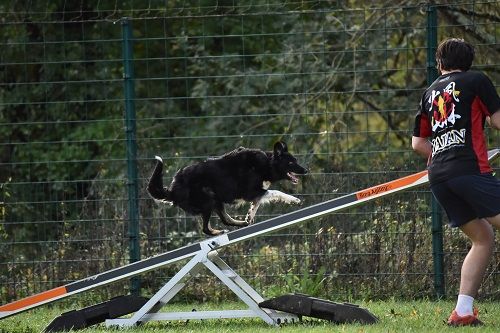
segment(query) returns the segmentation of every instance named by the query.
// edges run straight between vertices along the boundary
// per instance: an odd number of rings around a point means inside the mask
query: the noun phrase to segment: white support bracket
[[[220,258],[216,249],[220,244],[210,241],[201,244],[201,250],[168,281],[145,305],[129,318],[107,319],[105,323],[107,327],[113,326],[124,327],[132,327],[142,323],[152,321],[200,319],[241,318],[259,317],[270,325],[279,325],[283,323],[298,321],[298,317],[293,314],[259,307],[259,303],[263,302],[264,298],[260,295],[224,261]],[[249,309],[241,310],[202,311],[184,312],[159,312],[187,283],[191,278],[196,276],[204,267],[208,268],[219,280],[236,294],[240,300],[247,305]],[[224,241],[224,238],[218,239]]]

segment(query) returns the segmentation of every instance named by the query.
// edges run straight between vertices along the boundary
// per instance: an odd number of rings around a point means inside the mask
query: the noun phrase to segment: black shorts
[[[448,217],[450,227],[458,227],[474,219],[479,218],[492,217],[500,214],[500,180],[496,179],[492,174],[483,174],[479,175],[468,175],[456,177],[451,179],[431,186],[431,190],[434,195],[445,211]]]

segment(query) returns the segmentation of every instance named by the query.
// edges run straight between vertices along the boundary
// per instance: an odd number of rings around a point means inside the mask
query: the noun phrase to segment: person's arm
[[[423,157],[427,159],[428,159],[432,152],[432,145],[428,140],[427,138],[418,137],[416,136],[412,136],[412,146],[413,150]]]
[[[483,73],[479,72],[478,71],[477,80],[474,85],[477,95],[488,111],[487,114],[491,115],[486,118],[487,121],[490,126],[495,129],[500,130],[500,98],[490,78]]]
[[[496,112],[492,115],[493,116],[487,117],[487,121],[490,126],[495,129],[500,130],[500,110],[499,110]]]

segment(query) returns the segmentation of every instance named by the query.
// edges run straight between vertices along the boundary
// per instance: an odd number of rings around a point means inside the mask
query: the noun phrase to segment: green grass
[[[186,332],[211,332],[215,333],[230,332],[246,333],[273,332],[279,333],[318,332],[386,333],[393,332],[437,332],[442,333],[447,331],[454,332],[498,332],[500,325],[500,302],[477,302],[480,312],[480,318],[486,325],[482,327],[454,328],[448,328],[444,323],[454,305],[452,301],[409,301],[403,302],[391,300],[390,301],[364,302],[355,303],[367,309],[379,318],[379,323],[372,325],[349,324],[339,325],[324,320],[320,320],[304,317],[301,323],[283,325],[281,328],[270,326],[260,319],[238,319],[200,320],[161,322],[152,322],[136,327],[128,329],[106,328],[103,323],[87,329],[77,331],[83,333],[124,332],[136,333],[171,332],[175,333]],[[14,316],[0,320],[0,333],[28,333],[41,332],[50,322],[54,318],[63,312],[72,310],[46,306]],[[190,311],[194,308],[198,310],[244,309],[244,305],[237,303],[229,303],[225,304],[174,304],[163,308],[164,311]]]

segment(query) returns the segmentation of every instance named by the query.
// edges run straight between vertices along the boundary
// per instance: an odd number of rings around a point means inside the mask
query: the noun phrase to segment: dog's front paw
[[[300,204],[301,202],[301,200],[291,195],[285,194],[281,197],[281,201],[288,204]]]

